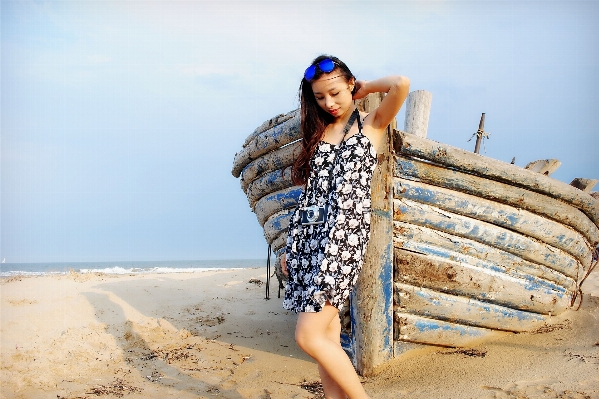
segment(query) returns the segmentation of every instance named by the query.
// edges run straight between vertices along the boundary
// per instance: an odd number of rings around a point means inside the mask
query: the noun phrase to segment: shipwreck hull
[[[550,316],[559,314],[573,306],[579,296],[579,284],[593,263],[593,252],[599,241],[599,232],[591,218],[596,217],[596,202],[590,195],[581,192],[579,205],[586,204],[582,211],[561,199],[569,194],[573,199],[572,187],[539,174],[493,160],[493,165],[483,156],[466,152],[439,143],[398,132],[395,137],[394,204],[393,210],[394,274],[394,337],[399,341],[455,346],[497,331],[527,331],[549,322]],[[449,155],[461,162],[445,162]],[[550,185],[553,191],[540,189]],[[413,150],[427,147],[427,152]],[[484,169],[475,167],[484,164]]]
[[[551,321],[551,317],[577,306],[581,296],[581,283],[595,265],[599,240],[599,201],[587,192],[546,176],[541,169],[536,172],[390,128],[386,150],[379,153],[379,164],[373,180],[372,234],[362,273],[348,308],[342,315],[342,343],[362,374],[369,374],[380,364],[419,345],[464,346],[482,338],[514,332],[531,331]],[[264,230],[265,239],[276,255],[276,273],[280,282],[285,281],[280,269],[280,256],[284,250],[289,220],[302,189],[291,182],[291,165],[299,149],[299,113],[294,111],[269,120],[250,135],[234,160],[233,175],[240,178],[250,206]],[[358,106],[367,111],[381,101],[380,97],[367,99]]]

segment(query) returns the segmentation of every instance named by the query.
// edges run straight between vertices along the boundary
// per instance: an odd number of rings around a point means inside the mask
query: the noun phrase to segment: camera
[[[321,224],[326,222],[327,216],[328,205],[324,206],[320,206],[312,205],[314,206],[305,207],[300,209],[300,224],[305,225]]]

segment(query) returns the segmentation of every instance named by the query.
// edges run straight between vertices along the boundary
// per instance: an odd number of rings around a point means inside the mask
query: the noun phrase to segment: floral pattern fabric
[[[341,142],[338,146],[322,141],[318,145],[310,162],[311,172],[305,189],[299,199],[298,206],[291,218],[287,238],[286,255],[289,278],[286,288],[283,307],[294,312],[319,312],[327,301],[340,310],[356,282],[361,269],[370,233],[371,180],[377,163],[376,152],[368,138],[360,132]],[[326,223],[311,225],[302,225],[300,221],[299,208],[312,205],[324,206],[327,202],[329,206]]]

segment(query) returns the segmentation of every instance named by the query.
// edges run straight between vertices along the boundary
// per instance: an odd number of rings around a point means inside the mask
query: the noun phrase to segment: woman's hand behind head
[[[353,99],[356,100],[361,99],[367,96],[369,93],[366,88],[367,81],[362,80],[358,80],[355,82],[355,86],[353,94]]]

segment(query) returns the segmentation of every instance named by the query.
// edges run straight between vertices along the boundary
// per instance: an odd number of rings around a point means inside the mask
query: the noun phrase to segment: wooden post
[[[479,124],[479,128],[476,134],[476,141],[475,148],[474,152],[478,154],[479,152],[480,154],[480,147],[483,137],[484,127],[485,113],[482,113],[481,118]]]
[[[570,184],[570,185],[575,187],[583,191],[583,192],[590,193],[592,189],[599,181],[599,180],[595,179],[579,178],[575,178]]]
[[[545,159],[543,160],[539,160],[531,162],[526,165],[524,169],[530,170],[534,172],[548,176],[555,172],[561,165],[560,161],[556,159]]]
[[[358,372],[365,377],[374,374],[376,367],[393,358],[393,232],[392,173],[393,163],[390,136],[394,126],[388,129],[386,138],[378,150],[378,166],[373,175],[372,188],[371,234],[362,270],[356,286],[351,297],[352,335],[354,347],[355,363]],[[383,97],[382,93],[368,95],[360,109],[370,112],[378,106]]]
[[[432,93],[424,90],[409,92],[406,102],[406,112],[404,126],[404,131],[407,133],[413,134],[426,139],[432,99]]]

